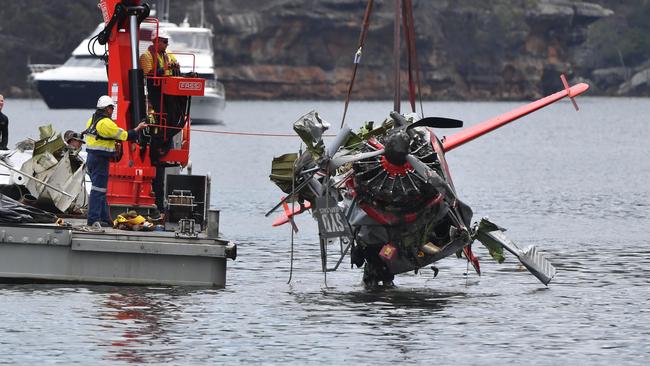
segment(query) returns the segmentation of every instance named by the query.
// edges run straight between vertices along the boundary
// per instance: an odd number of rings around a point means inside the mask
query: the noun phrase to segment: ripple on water
[[[648,145],[638,143],[640,136],[650,136],[647,120],[650,99],[585,98],[578,116],[570,110],[570,104],[559,104],[527,117],[528,123],[505,129],[455,150],[448,155],[458,195],[474,209],[476,219],[486,215],[509,230],[507,234],[521,246],[536,244],[559,270],[548,288],[520,268],[511,255],[504,264],[496,264],[479,244],[475,248],[484,274],[480,277],[469,271],[466,261],[449,258],[436,264],[441,273],[435,279],[429,269],[397,276],[395,289],[365,291],[361,284],[362,269],[350,269],[348,258],[336,273],[321,274],[316,225],[307,213],[296,218],[300,232],[294,235],[294,261],[289,285],[291,239],[288,227],[273,228],[265,214],[282,196],[268,181],[270,157],[299,149],[299,140],[244,140],[210,134],[192,134],[193,170],[213,172],[212,203],[221,209],[221,233],[238,243],[238,260],[229,262],[227,289],[139,288],[103,286],[66,286],[0,285],[0,362],[11,364],[233,364],[240,363],[263,364],[518,364],[524,360],[541,366],[570,361],[575,364],[642,364],[649,356],[650,312],[645,305],[649,297],[650,257],[647,229],[650,203]],[[342,113],[340,102],[228,102],[225,129],[246,131],[287,132],[295,118],[314,108],[332,122]],[[52,112],[39,102],[26,101],[21,110],[6,110],[13,122],[27,112],[35,120],[12,124],[12,135],[33,135],[38,120],[86,120],[89,111]],[[456,113],[469,124],[515,107],[519,103],[444,103],[425,103],[426,110]],[[367,102],[350,109],[349,122],[383,119],[389,109],[384,102]],[[611,109],[626,124],[611,135]],[[21,101],[12,101],[5,108],[20,108]]]

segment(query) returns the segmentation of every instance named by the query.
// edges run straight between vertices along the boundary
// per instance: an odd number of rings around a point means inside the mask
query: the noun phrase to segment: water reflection
[[[308,317],[318,314],[319,321],[326,324],[331,323],[356,321],[362,323],[371,321],[375,330],[380,334],[391,335],[397,324],[403,325],[407,324],[416,325],[425,317],[441,312],[455,301],[463,299],[467,294],[460,292],[448,292],[425,288],[384,288],[372,290],[343,288],[342,289],[328,288],[317,291],[306,292],[290,291],[288,292]],[[377,322],[368,319],[375,319]]]
[[[322,295],[334,298],[336,302],[362,304],[379,304],[383,307],[387,308],[418,309],[429,311],[439,311],[449,304],[452,299],[465,297],[465,293],[461,292],[443,292],[428,288],[413,288],[395,287],[393,288],[378,288],[370,290],[346,292],[324,291]]]
[[[99,327],[107,338],[98,338],[99,346],[107,351],[106,359],[124,361],[131,363],[165,362],[177,359],[178,355],[178,339],[172,326],[181,320],[185,308],[177,304],[175,300],[188,295],[188,289],[172,288],[153,289],[141,288],[119,288],[112,292],[108,292],[99,298],[97,317],[101,321]]]

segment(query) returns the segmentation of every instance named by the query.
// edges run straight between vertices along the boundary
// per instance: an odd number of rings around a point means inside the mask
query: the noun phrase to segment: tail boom
[[[564,98],[569,97],[573,102],[573,98],[585,92],[590,86],[585,83],[580,83],[573,86],[513,110],[493,118],[480,123],[450,136],[445,137],[442,142],[444,151],[448,152],[464,144],[507,124]]]

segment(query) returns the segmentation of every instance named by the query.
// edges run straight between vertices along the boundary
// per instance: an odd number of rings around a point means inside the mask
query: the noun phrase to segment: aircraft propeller
[[[323,186],[318,180],[314,178],[319,171],[324,170],[327,176],[336,171],[337,168],[347,163],[353,156],[343,158],[333,159],[333,157],[347,139],[351,130],[346,124],[340,129],[332,143],[324,149],[323,155],[317,163],[317,167],[311,168],[303,171],[299,174],[310,174],[284,198],[264,215],[267,217],[274,212],[286,202],[307,186],[311,184],[316,187],[319,193],[323,191]],[[359,160],[370,156],[365,156],[357,159]]]
[[[401,165],[408,161],[417,173],[446,197],[453,202],[456,198],[455,192],[435,171],[427,166],[416,157],[408,153],[408,149],[412,135],[412,129],[418,127],[447,128],[458,128],[463,126],[463,122],[459,120],[441,117],[425,117],[410,125],[401,114],[392,111],[390,115],[396,123],[393,130],[388,133],[395,135],[395,144],[387,144],[389,148],[357,154],[337,154],[352,130],[346,125],[339,130],[334,139],[324,150],[323,155],[317,163],[318,167],[303,171],[300,174],[311,173],[307,178],[274,207],[264,215],[267,216],[271,214],[297,193],[311,183],[317,187],[323,188],[316,190],[321,192],[326,186],[314,178],[319,171],[325,171],[327,177],[331,176],[338,168],[346,164],[378,156],[384,155],[394,163]],[[395,147],[398,151],[390,147]],[[404,135],[399,136],[400,132]]]

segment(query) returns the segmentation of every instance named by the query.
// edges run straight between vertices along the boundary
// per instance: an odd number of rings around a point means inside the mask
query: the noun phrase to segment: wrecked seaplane
[[[384,122],[378,125],[368,122],[356,132],[344,124],[349,98],[349,93],[340,130],[328,146],[322,138],[329,125],[315,112],[307,113],[292,125],[306,146],[306,152],[285,154],[273,160],[270,178],[288,195],[266,214],[267,216],[283,205],[283,213],[272,225],[290,223],[297,232],[292,216],[310,210],[318,222],[322,268],[324,272],[336,270],[349,252],[352,265],[364,268],[363,282],[366,286],[391,285],[396,274],[417,270],[452,255],[464,256],[480,276],[480,262],[471,249],[476,239],[487,247],[492,257],[500,263],[504,261],[504,250],[510,252],[536,277],[546,286],[557,272],[548,260],[533,246],[523,250],[505,236],[504,229],[484,218],[472,224],[473,213],[469,205],[460,200],[445,158],[446,153],[474,139],[566,97],[570,98],[576,108],[573,98],[587,91],[589,85],[582,83],[570,87],[563,75],[564,90],[441,139],[437,138],[434,128],[462,128],[462,121],[438,117],[422,117],[415,113],[415,79],[411,74],[415,51],[412,23],[413,18],[409,0],[402,0],[405,19],[400,18],[402,12],[397,12],[396,24],[405,24],[409,53],[409,94],[412,114],[399,114],[400,92],[395,93],[394,110]],[[328,267],[328,248],[339,238],[340,255],[335,266]],[[364,26],[357,55],[361,54],[372,1],[370,1],[364,19]],[[396,57],[395,88],[399,90],[399,57]],[[351,92],[359,60],[355,60],[355,67],[349,88]],[[435,276],[439,271],[433,266]],[[399,38],[399,26],[395,36]]]

